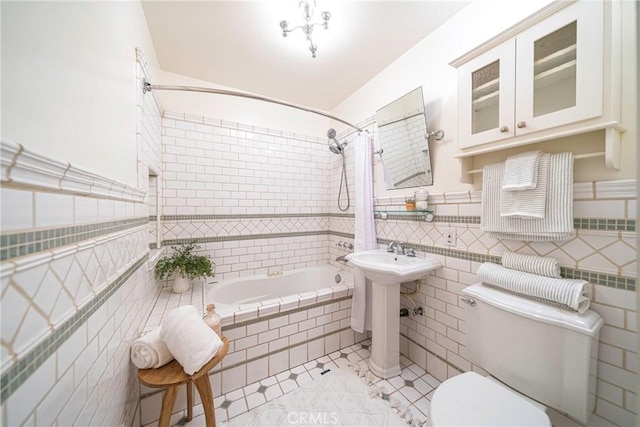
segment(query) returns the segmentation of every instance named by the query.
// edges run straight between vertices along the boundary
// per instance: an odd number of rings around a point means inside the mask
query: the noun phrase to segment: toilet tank
[[[512,388],[544,404],[565,413],[585,424],[595,405],[596,377],[599,331],[603,321],[598,314],[590,310],[583,314],[567,311],[481,285],[477,284],[468,287],[463,292],[468,303],[466,307],[466,343],[469,359]]]

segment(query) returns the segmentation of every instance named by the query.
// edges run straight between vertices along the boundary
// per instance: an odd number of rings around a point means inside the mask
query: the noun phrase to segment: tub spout
[[[340,255],[342,256],[338,256],[335,260],[336,261],[348,262],[348,260],[345,255]]]

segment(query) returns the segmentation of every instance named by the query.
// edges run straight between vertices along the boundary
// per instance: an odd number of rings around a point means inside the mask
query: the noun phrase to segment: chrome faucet
[[[343,255],[336,257],[335,261],[337,261],[348,262],[348,258],[347,260],[346,255]]]
[[[402,242],[394,241],[387,246],[387,252],[394,252],[394,248],[395,248],[395,252],[399,255],[404,255],[405,253],[404,245]]]

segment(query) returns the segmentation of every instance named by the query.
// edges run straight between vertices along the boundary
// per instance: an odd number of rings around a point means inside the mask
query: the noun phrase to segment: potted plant
[[[191,280],[198,278],[210,277],[214,276],[213,265],[207,256],[195,255],[192,251],[201,248],[192,242],[181,246],[170,246],[174,251],[172,255],[168,256],[163,256],[157,263],[154,269],[156,279],[165,280],[175,274],[173,288],[173,293],[180,293],[188,291],[191,286]]]
[[[416,207],[416,202],[414,197],[412,196],[406,196],[405,199],[405,206],[407,211],[414,211]]]

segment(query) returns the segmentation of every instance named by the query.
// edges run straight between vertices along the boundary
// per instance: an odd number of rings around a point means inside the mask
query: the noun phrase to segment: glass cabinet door
[[[568,7],[519,35],[517,39],[516,78],[516,91],[517,95],[515,121],[517,135],[596,117],[602,114],[603,8],[602,2],[579,2]]]
[[[459,100],[461,107],[459,120],[460,138],[459,145],[464,148],[513,136],[514,79],[515,67],[515,41],[512,40],[501,45],[472,60],[460,68],[459,91]]]

